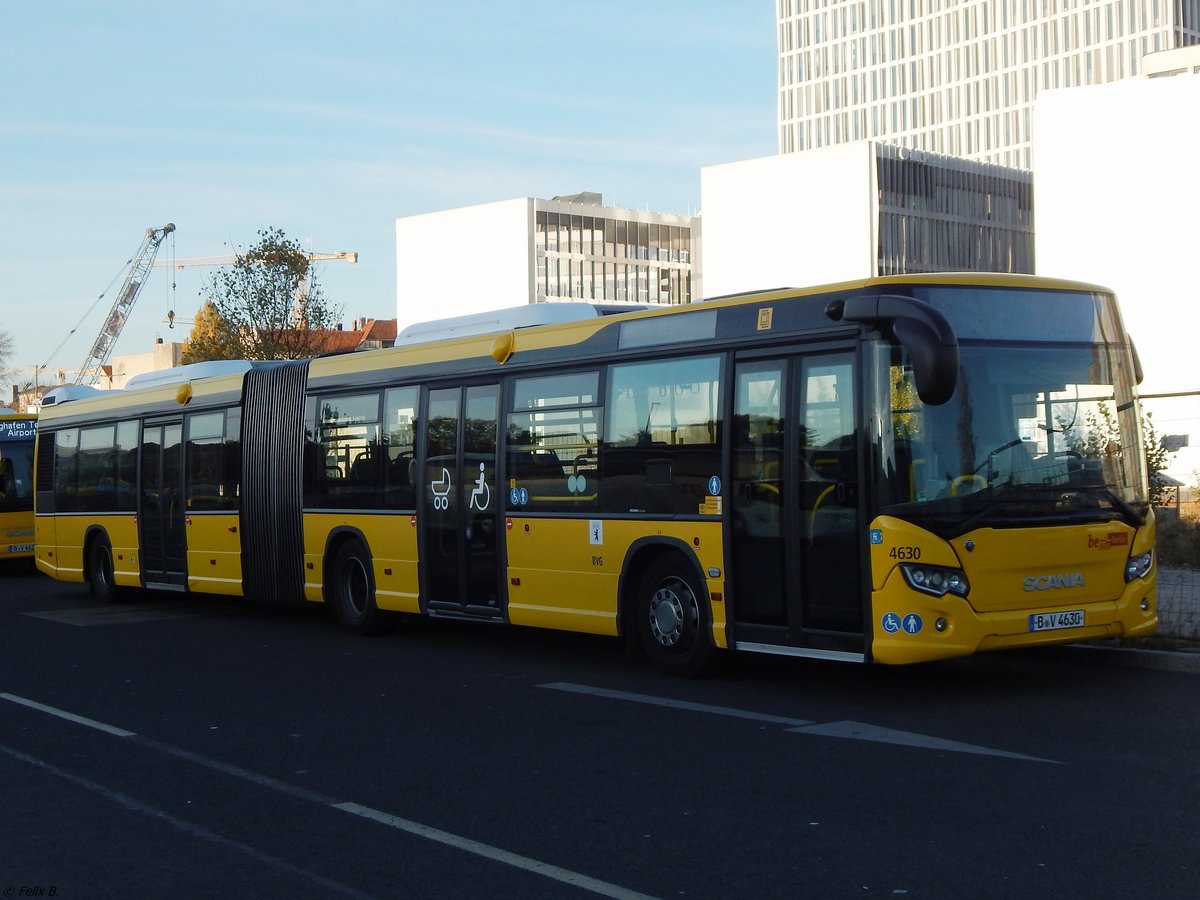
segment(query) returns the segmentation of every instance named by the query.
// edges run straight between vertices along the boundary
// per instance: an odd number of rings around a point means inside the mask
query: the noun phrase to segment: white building
[[[151,351],[145,353],[114,356],[109,365],[105,366],[95,387],[101,390],[119,389],[125,387],[130,378],[141,374],[173,368],[181,365],[182,342],[166,342],[158,338]]]
[[[707,167],[701,170],[704,288],[707,297],[755,289],[819,284],[890,274],[962,270],[1033,273],[1032,186],[1028,172],[863,141],[815,150]]]
[[[396,222],[398,323],[401,330],[415,322],[533,303],[575,301],[602,303],[676,304],[690,302],[694,297],[693,266],[696,218],[603,206],[600,194],[586,193],[548,200],[521,198],[399,218]]]
[[[859,0],[777,0],[779,151],[785,153],[862,140],[880,140],[958,157],[1029,169],[1032,161],[1032,112],[1035,99],[1044,90],[1114,82],[1140,73],[1140,62],[1147,53],[1200,43],[1200,0],[912,0],[864,3]]]
[[[1145,372],[1142,394],[1189,394],[1193,396],[1147,399],[1158,434],[1189,434],[1189,447],[1176,455],[1168,472],[1190,485],[1200,467],[1200,376],[1195,359],[1197,311],[1200,306],[1196,212],[1200,207],[1200,185],[1195,178],[1197,149],[1200,145],[1200,73],[1170,78],[1135,78],[1108,85],[1047,92],[1036,105],[1034,159],[1037,195],[1037,267],[1040,274],[1082,279],[1107,285],[1118,293],[1128,330],[1136,342]],[[1200,68],[1200,47],[1147,60],[1151,71]]]

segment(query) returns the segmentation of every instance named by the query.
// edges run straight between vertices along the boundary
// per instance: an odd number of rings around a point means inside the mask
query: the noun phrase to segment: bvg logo
[[[1051,590],[1055,589],[1083,587],[1085,583],[1083,573],[1077,573],[1042,575],[1044,576],[1029,576],[1024,579],[1024,588],[1026,592]]]

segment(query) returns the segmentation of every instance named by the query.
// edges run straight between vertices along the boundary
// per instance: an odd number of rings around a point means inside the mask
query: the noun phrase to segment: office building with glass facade
[[[701,187],[704,216],[704,288],[708,297],[760,288],[813,285],[885,275],[965,270],[1031,274],[1034,270],[1031,174],[1022,170],[954,158],[864,140],[802,153],[786,154],[702,168]]]
[[[615,304],[680,304],[692,301],[696,287],[693,280],[698,218],[604,206],[600,193],[584,193],[549,199],[521,198],[399,218],[396,223],[398,319],[401,328],[418,321],[535,303],[580,301]]]
[[[1140,74],[1145,54],[1200,43],[1200,0],[838,0],[776,0],[778,35],[778,147],[782,154],[861,140],[883,141],[956,157],[1027,169],[1032,166],[1032,106],[1039,93],[1048,89],[1109,83]]]
[[[692,234],[696,220],[690,217],[603,207],[598,193],[533,201],[534,255],[537,263],[534,302],[562,300],[673,305],[692,301]]]

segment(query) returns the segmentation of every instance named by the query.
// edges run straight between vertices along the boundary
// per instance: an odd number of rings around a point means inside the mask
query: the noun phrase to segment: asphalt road
[[[1200,674],[1112,664],[1109,656],[1062,649],[898,669],[750,656],[730,659],[717,676],[691,682],[661,677],[611,639],[429,622],[373,639],[343,635],[320,609],[268,610],[217,598],[147,594],[107,608],[93,602],[82,585],[61,585],[22,568],[0,573],[0,897],[205,897],[802,897],[1194,898],[1200,889]]]

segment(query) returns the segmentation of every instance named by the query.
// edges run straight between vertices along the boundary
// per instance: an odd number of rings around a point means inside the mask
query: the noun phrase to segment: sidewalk
[[[1117,641],[1066,645],[1063,650],[1079,654],[1081,659],[1101,660],[1106,664],[1200,674],[1200,570],[1180,567],[1159,566],[1157,588],[1159,624],[1155,637],[1126,642],[1133,646],[1120,646]]]

